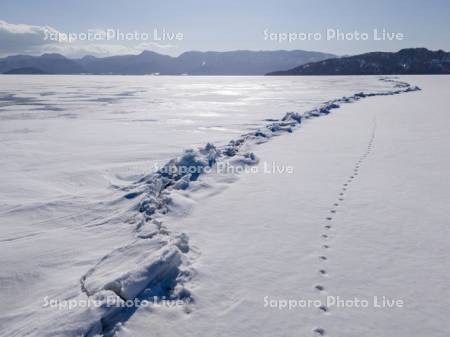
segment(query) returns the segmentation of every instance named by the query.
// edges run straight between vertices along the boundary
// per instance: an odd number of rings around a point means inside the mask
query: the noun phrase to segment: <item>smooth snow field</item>
[[[408,337],[412,336],[449,337],[450,255],[448,251],[450,183],[446,176],[450,168],[450,118],[448,112],[449,76],[407,76],[383,78],[374,76],[310,77],[21,76],[1,75],[0,80],[0,272],[0,336],[156,336],[229,337],[283,336]]]

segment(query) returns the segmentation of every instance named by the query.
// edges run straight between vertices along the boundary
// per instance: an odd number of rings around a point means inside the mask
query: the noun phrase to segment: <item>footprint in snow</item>
[[[317,285],[316,284],[315,289],[319,291],[324,291],[325,288],[321,285]]]
[[[316,334],[317,337],[317,335],[320,336],[325,336],[325,330],[322,328],[316,328],[312,331]]]
[[[319,305],[319,310],[320,310],[325,313],[329,311],[328,307],[325,305],[321,305],[320,307]]]

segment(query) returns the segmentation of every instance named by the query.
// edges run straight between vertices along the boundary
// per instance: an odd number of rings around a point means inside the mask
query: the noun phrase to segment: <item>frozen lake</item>
[[[136,246],[135,228],[136,201],[125,199],[123,189],[154,171],[155,164],[161,164],[181,154],[183,150],[200,147],[209,142],[219,146],[284,116],[289,111],[303,113],[327,101],[361,92],[384,92],[393,89],[393,83],[380,81],[377,77],[196,77],[108,76],[5,76],[0,76],[0,170],[0,233],[2,268],[0,272],[0,296],[14,299],[0,309],[0,325],[8,326],[6,333],[23,335],[37,327],[61,319],[61,312],[42,309],[44,297],[64,299],[86,296],[80,287],[80,278],[107,255],[111,264],[108,268],[101,267],[88,274],[88,285],[94,288],[110,276],[110,272],[127,273],[129,267],[152,259],[140,255],[155,248],[140,240]],[[79,311],[72,321],[61,322],[59,328],[63,335],[77,335],[80,322],[95,323],[98,318]],[[133,262],[112,251],[128,244],[126,251]],[[35,334],[49,331],[42,327]],[[178,215],[184,215],[182,206]]]
[[[375,91],[385,89],[391,85],[377,80],[377,77],[169,77],[133,76],[16,76],[0,76],[0,153],[3,159],[0,164],[2,192],[0,199],[0,210],[36,202],[42,203],[90,193],[100,193],[109,187],[111,181],[135,179],[139,175],[148,174],[156,161],[164,162],[186,149],[201,146],[209,142],[220,145],[241,134],[265,124],[267,118],[279,118],[287,111],[303,112],[327,100],[360,91]]]

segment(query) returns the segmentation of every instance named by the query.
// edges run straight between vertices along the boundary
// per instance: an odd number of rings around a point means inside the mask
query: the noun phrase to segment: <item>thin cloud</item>
[[[59,41],[48,39],[48,34],[64,34],[51,26],[38,26],[34,25],[9,23],[0,19],[0,56],[5,56],[18,54],[39,55],[46,53],[59,53],[69,57],[81,57],[85,55],[101,56],[105,56],[129,54],[136,54],[145,50],[149,50],[165,52],[176,49],[177,45],[167,44],[163,44],[145,41],[146,42],[135,41],[135,43],[121,44],[115,44],[108,41],[77,41],[71,43],[67,41]]]

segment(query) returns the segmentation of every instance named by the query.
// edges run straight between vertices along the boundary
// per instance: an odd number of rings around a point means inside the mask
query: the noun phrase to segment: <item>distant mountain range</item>
[[[64,74],[68,74],[83,73],[83,67],[75,61],[58,54],[45,54],[41,56],[33,56],[23,55],[9,56],[0,60],[0,73],[25,73],[27,69],[35,71],[34,72],[39,71],[43,73]]]
[[[15,68],[11,70],[5,72],[4,74],[49,74],[37,68],[31,67],[22,67],[20,68]]]
[[[306,63],[329,59],[337,56],[330,54],[299,50],[281,51],[240,51],[218,52],[200,52],[194,51],[186,52],[177,57],[168,56],[149,51],[145,51],[138,55],[126,55],[97,58],[93,56],[86,56],[80,59],[70,59],[58,54],[44,54],[40,56],[30,56],[22,55],[10,56],[0,59],[0,73],[23,74],[28,73],[35,74],[39,73],[54,74],[81,74],[85,73],[96,74],[142,75],[146,74],[179,75],[185,74],[192,75],[263,75],[272,71],[290,69]]]
[[[385,52],[372,52],[353,56],[329,59],[297,66],[290,70],[271,72],[266,75],[382,75],[405,74],[450,74],[450,53],[441,50],[437,51],[431,51],[425,48],[411,48],[409,49],[403,49],[395,53]]]
[[[45,54],[38,56],[16,55],[0,59],[0,73],[11,74],[102,74],[135,75],[155,74],[166,75],[313,75],[381,75],[404,74],[450,74],[450,53],[441,50],[433,51],[423,48],[401,49],[397,52],[373,52],[352,56],[340,57],[330,54],[300,50],[286,51],[240,51],[218,52],[202,52],[194,51],[186,52],[177,57],[173,57],[149,51],[145,51],[138,55],[124,55],[98,58],[93,56],[86,56],[80,59],[70,59],[58,54]]]

